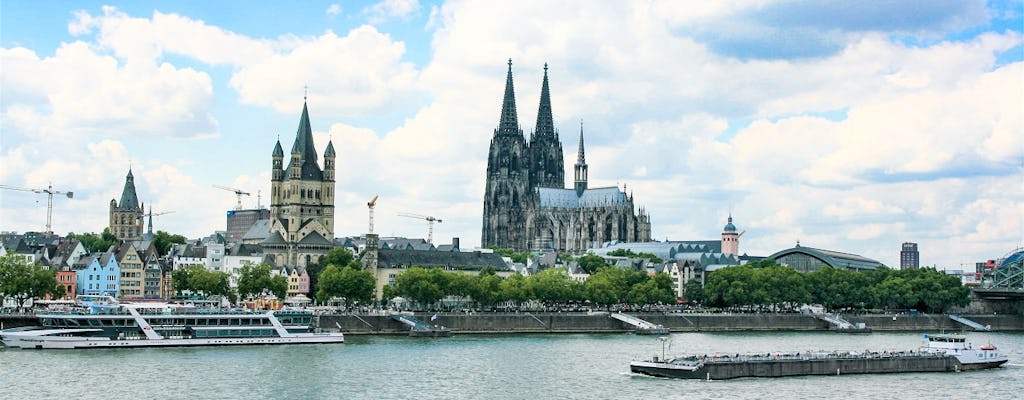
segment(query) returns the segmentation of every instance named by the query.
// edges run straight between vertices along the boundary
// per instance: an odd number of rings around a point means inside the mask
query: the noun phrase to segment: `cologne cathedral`
[[[483,209],[482,246],[487,247],[512,248],[519,251],[532,250],[546,250],[582,252],[611,241],[632,242],[651,241],[650,217],[641,209],[635,210],[633,196],[616,187],[588,187],[588,166],[585,160],[582,125],[579,134],[577,161],[574,167],[574,186],[566,189],[562,145],[554,126],[547,71],[545,67],[536,125],[527,142],[518,121],[514,93],[511,60],[509,60],[506,84],[499,123],[490,142]]]

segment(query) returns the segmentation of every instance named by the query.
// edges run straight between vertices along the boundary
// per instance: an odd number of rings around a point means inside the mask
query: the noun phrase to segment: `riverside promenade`
[[[437,319],[431,323],[448,328],[455,334],[563,333],[633,332],[634,328],[620,321],[610,318],[607,312],[509,312],[461,313],[436,313]],[[651,323],[663,325],[673,332],[785,331],[829,331],[834,329],[832,325],[811,315],[792,313],[682,313],[640,312],[630,314]],[[933,332],[971,330],[943,314],[869,314],[865,315],[842,315],[845,319],[853,323],[863,323],[873,331],[918,331]],[[408,327],[392,319],[386,314],[324,314],[319,317],[319,326],[326,328],[340,328],[347,334],[407,334]],[[1003,314],[964,314],[963,316],[981,324],[990,326],[992,331],[1024,331],[1024,316]],[[412,314],[421,320],[428,321],[435,313],[422,312]]]

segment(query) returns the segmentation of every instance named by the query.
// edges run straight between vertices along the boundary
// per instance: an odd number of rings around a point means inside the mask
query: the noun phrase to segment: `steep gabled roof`
[[[122,210],[137,210],[141,211],[134,182],[134,177],[131,169],[129,169],[118,207]]]
[[[303,109],[293,146],[291,151],[293,154],[298,153],[301,173],[300,179],[305,180],[323,180],[323,175],[318,164],[318,160],[312,136],[311,125],[309,121],[308,110],[307,104],[304,102]],[[294,158],[288,167],[293,167],[296,161]]]

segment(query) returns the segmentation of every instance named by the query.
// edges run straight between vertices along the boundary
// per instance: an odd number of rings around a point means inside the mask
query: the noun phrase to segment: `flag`
[[[432,321],[433,321],[437,320],[438,316],[436,312],[430,319]]]

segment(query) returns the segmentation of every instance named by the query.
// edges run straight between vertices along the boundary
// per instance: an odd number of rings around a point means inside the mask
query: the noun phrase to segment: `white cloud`
[[[369,17],[369,24],[378,24],[393,19],[407,19],[413,14],[419,11],[421,7],[418,0],[384,0],[366,8],[363,12]]]
[[[340,14],[342,10],[342,8],[339,4],[335,3],[329,6],[325,11],[326,14],[330,16],[336,16]]]
[[[240,67],[231,79],[230,86],[237,90],[242,103],[274,107],[279,112],[294,113],[297,94],[305,84],[310,87],[309,102],[318,112],[351,116],[372,113],[383,113],[415,104],[417,71],[411,63],[401,61],[406,47],[368,25],[353,30],[342,38],[330,31],[316,38],[304,39],[289,50]]]
[[[203,137],[217,134],[217,122],[209,111],[212,93],[210,76],[205,73],[188,68],[180,69],[166,63],[158,65],[122,65],[115,58],[95,53],[85,42],[73,42],[61,46],[52,57],[39,58],[34,52],[22,48],[0,49],[0,61],[4,63],[2,121],[8,134],[29,136],[43,140],[64,140],[98,134],[117,136],[126,135],[160,137]]]

